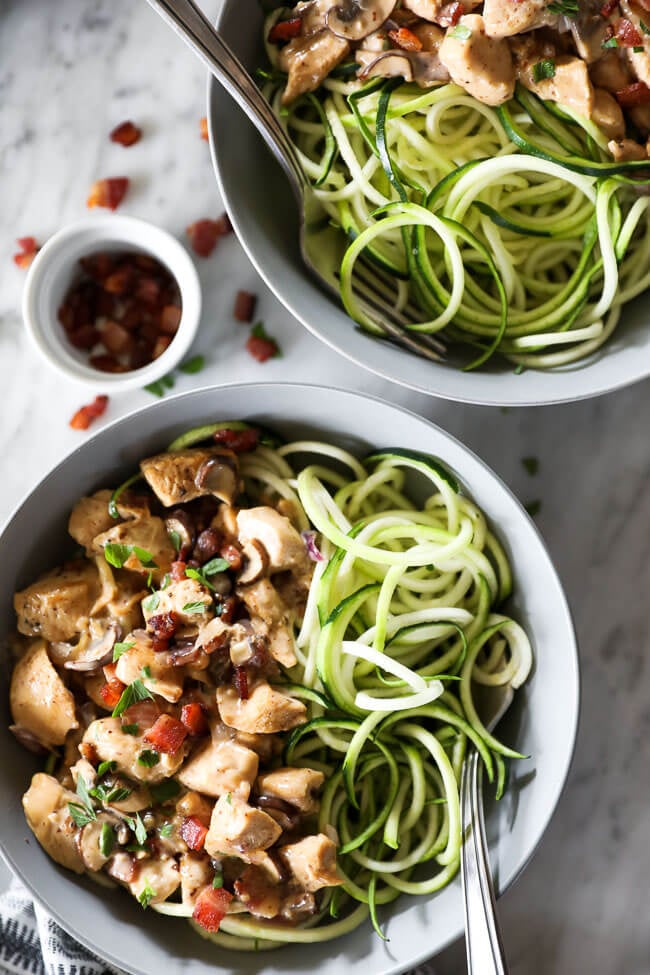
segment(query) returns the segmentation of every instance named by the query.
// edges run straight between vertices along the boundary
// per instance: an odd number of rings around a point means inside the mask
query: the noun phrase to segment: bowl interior
[[[516,375],[512,366],[496,358],[479,372],[464,372],[452,361],[442,364],[431,363],[361,332],[333,296],[322,290],[303,265],[298,246],[298,214],[286,180],[252,124],[216,80],[210,79],[208,97],[212,153],[220,188],[231,219],[244,248],[268,286],[301,323],[337,351],[375,373],[412,389],[457,401],[489,405],[532,405],[562,402],[597,395],[634,382],[650,374],[650,310],[647,297],[639,297],[625,308],[623,322],[603,349],[581,363],[552,372],[529,371]],[[223,0],[216,22],[221,33],[250,72],[267,64],[262,42],[263,10],[258,0]]]
[[[13,629],[12,593],[61,560],[69,543],[66,533],[68,511],[79,495],[116,482],[146,454],[161,449],[184,429],[219,418],[243,418],[264,423],[288,437],[319,436],[363,454],[370,448],[399,445],[436,454],[456,473],[465,490],[480,504],[505,545],[512,563],[516,587],[511,610],[533,638],[536,669],[501,727],[504,740],[531,757],[515,765],[505,798],[489,809],[488,830],[497,885],[502,891],[523,868],[536,847],[559,799],[573,751],[578,712],[578,662],[572,623],[560,583],[535,526],[503,483],[475,456],[449,435],[413,414],[368,397],[317,387],[269,384],[200,390],[153,405],[108,427],[63,461],[32,493],[14,515],[0,539],[0,563],[5,567],[0,602],[0,635]],[[236,970],[244,975],[318,972],[384,975],[401,972],[441,949],[460,934],[463,924],[459,880],[431,898],[402,898],[382,913],[390,943],[382,943],[368,925],[336,942],[251,955],[227,952],[198,937],[187,924],[144,912],[122,891],[107,890],[55,866],[41,850],[26,825],[19,802],[38,761],[22,749],[7,730],[9,661],[5,652],[1,660],[0,731],[4,760],[0,768],[0,790],[4,798],[4,812],[0,820],[0,848],[9,863],[65,928],[100,955],[130,972],[205,975]]]

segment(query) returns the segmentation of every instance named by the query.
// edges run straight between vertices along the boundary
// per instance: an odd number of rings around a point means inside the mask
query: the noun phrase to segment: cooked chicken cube
[[[428,21],[437,22],[443,12],[445,7],[449,7],[448,0],[403,0],[402,7],[410,11],[424,20]],[[462,5],[465,12],[468,12],[472,9],[480,5],[483,0],[462,0]]]
[[[612,95],[603,89],[595,89],[591,118],[605,134],[610,139],[619,140],[625,136],[625,123],[622,111],[618,103]]]
[[[147,624],[152,617],[170,613],[174,614],[178,628],[182,628],[185,634],[195,633],[210,620],[214,612],[213,600],[210,591],[197,580],[190,578],[186,578],[173,583],[158,592],[158,599],[150,603],[146,599],[142,605],[142,611]]]
[[[257,780],[256,791],[259,795],[267,795],[279,798],[299,809],[304,813],[308,813],[316,811],[319,805],[316,794],[323,784],[324,778],[323,773],[309,768],[283,767],[260,775]]]
[[[142,461],[140,465],[143,475],[158,498],[165,507],[172,507],[202,496],[213,495],[231,505],[239,492],[239,481],[237,459],[231,451],[219,447],[205,448],[201,447],[160,454]]]
[[[10,708],[15,725],[20,729],[25,729],[46,747],[63,744],[69,731],[79,728],[79,723],[75,715],[75,702],[72,693],[66,688],[48,656],[45,641],[33,641],[13,670],[10,688]]]
[[[590,118],[594,109],[594,91],[585,62],[578,58],[563,55],[554,59],[554,76],[536,81],[533,74],[535,65],[531,64],[519,71],[519,78],[525,86],[543,99],[556,102],[569,108],[586,118]]]
[[[281,828],[274,819],[264,812],[251,806],[237,795],[226,794],[217,801],[212,814],[209,831],[205,840],[205,849],[210,856],[236,856],[249,863],[260,862],[264,851],[275,843],[281,834]]]
[[[315,91],[328,74],[346,57],[350,50],[349,42],[336,36],[326,28],[307,37],[299,37],[294,39],[280,52],[279,67],[288,73],[287,85],[282,97],[283,104],[288,104],[304,93]]]
[[[262,866],[250,865],[236,881],[234,887],[235,892],[239,900],[244,904],[251,915],[264,918],[274,918],[280,913],[282,898],[282,889]]]
[[[598,61],[590,65],[590,75],[593,84],[610,92],[614,93],[624,88],[631,83],[632,78],[629,66],[614,49],[604,52]]]
[[[14,606],[17,616],[17,628],[20,633],[30,636],[41,636],[50,642],[71,640],[82,630],[100,591],[99,577],[95,565],[87,561],[69,563],[41,577],[35,583],[14,595]]]
[[[214,803],[210,801],[196,791],[189,791],[183,795],[176,805],[176,810],[177,814],[183,817],[196,817],[205,825],[209,824],[210,819]]]
[[[293,667],[296,662],[291,614],[282,598],[269,579],[261,579],[251,585],[238,587],[237,592],[250,614],[256,632],[267,639],[270,655],[285,667]]]
[[[115,525],[115,521],[109,513],[108,508],[112,492],[108,490],[102,490],[89,497],[82,497],[75,505],[70,515],[68,526],[69,533],[78,544],[85,548],[87,553],[93,551],[93,541],[96,536],[107,531]]]
[[[182,899],[183,905],[193,907],[201,890],[212,883],[215,874],[215,870],[206,856],[190,852],[182,854],[180,860],[180,872]]]
[[[159,761],[151,767],[138,760],[144,751],[151,751],[151,746],[142,735],[132,735],[124,732],[119,718],[107,717],[92,722],[84,734],[83,741],[92,744],[100,761],[115,761],[118,771],[133,779],[148,783],[157,783],[174,775],[181,766],[190,745],[186,742],[173,754],[159,752]]]
[[[177,889],[182,881],[178,863],[172,858],[158,858],[139,861],[137,875],[133,881],[127,884],[133,895],[142,902],[146,898],[147,904],[153,904],[160,903],[168,899]]]
[[[447,32],[439,50],[440,60],[448,70],[452,80],[481,102],[490,105],[498,105],[512,98],[515,86],[515,71],[509,47],[506,41],[487,35],[483,18],[475,13],[461,17],[456,26]],[[515,7],[520,6],[507,0],[509,5]]]
[[[131,632],[126,639],[126,643],[132,644],[119,658],[116,665],[115,674],[117,679],[128,685],[139,679],[149,691],[173,703],[179,700],[183,692],[184,675],[181,668],[172,666],[168,652],[154,652],[151,636],[141,630]]]
[[[549,5],[548,0],[486,0],[483,7],[483,14],[486,32],[490,37],[503,38],[508,37],[544,26],[555,26],[559,17],[548,9]]]
[[[40,844],[52,859],[63,866],[79,874],[83,873],[85,868],[76,840],[77,831],[68,808],[68,803],[80,804],[78,796],[62,787],[56,779],[44,773],[37,773],[33,777],[29,788],[23,797],[22,802],[27,822]]]
[[[306,837],[298,842],[284,846],[279,849],[279,855],[284,864],[288,867],[294,880],[307,892],[315,892],[323,887],[338,885],[343,883],[336,870],[336,845],[325,835],[320,833],[316,835]]]
[[[221,718],[225,724],[245,732],[268,734],[289,730],[305,722],[307,713],[303,703],[276,690],[265,681],[261,681],[249,690],[249,697],[245,700],[240,698],[236,690],[229,686],[221,685],[217,690],[217,702]]]
[[[616,161],[640,161],[649,158],[645,147],[634,141],[626,138],[619,141],[611,140],[608,144],[608,148],[612,155]]]
[[[186,787],[216,798],[227,793],[232,793],[247,799],[257,774],[259,760],[257,754],[234,741],[224,741],[218,744],[210,741],[200,746],[178,774],[179,781]]]
[[[123,564],[124,568],[141,574],[147,577],[151,572],[153,580],[160,581],[169,570],[171,563],[177,556],[166,529],[165,523],[161,518],[150,516],[150,517],[114,524],[112,528],[98,535],[94,540],[94,549],[99,552],[108,544],[117,545],[127,545],[137,547],[150,555],[155,567],[152,567],[148,559],[143,563],[133,550]]]

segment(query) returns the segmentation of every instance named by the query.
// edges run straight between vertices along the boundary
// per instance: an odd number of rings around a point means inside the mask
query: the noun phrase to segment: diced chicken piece
[[[650,133],[650,104],[647,103],[636,106],[627,109],[627,113],[639,130],[643,137],[647,137]]]
[[[184,676],[181,667],[172,667],[168,652],[154,652],[151,637],[140,629],[130,633],[125,642],[134,644],[120,656],[116,664],[115,677],[127,685],[139,679],[151,693],[173,703],[182,697]]]
[[[157,600],[154,605],[143,603],[142,611],[147,624],[151,617],[172,612],[175,615],[178,627],[183,629],[185,634],[195,633],[213,616],[214,610],[211,592],[196,579],[186,578],[177,582],[173,582],[166,588],[159,591]]]
[[[650,51],[646,46],[642,51],[638,51],[634,48],[625,48],[625,54],[632,70],[638,80],[650,86]]]
[[[232,793],[247,799],[257,774],[259,760],[257,754],[234,741],[224,741],[218,744],[210,741],[200,746],[178,774],[179,781],[186,787],[216,798],[227,793]]]
[[[515,83],[515,70],[507,41],[487,36],[483,19],[480,15],[470,14],[461,17],[456,27],[447,31],[439,50],[440,59],[449,72],[451,79],[479,101],[489,105],[499,105],[513,97]],[[469,36],[465,36],[466,31],[470,31]]]
[[[585,62],[578,58],[562,55],[555,59],[555,75],[535,82],[533,74],[533,65],[520,71],[519,78],[526,87],[544,100],[556,102],[569,108],[586,118],[591,118],[594,107],[594,91]]]
[[[266,638],[271,656],[285,667],[292,667],[296,664],[292,620],[288,608],[277,591],[268,579],[261,579],[254,584],[237,588],[237,594],[248,610],[255,630],[258,634]]]
[[[289,767],[283,767],[260,775],[257,780],[256,791],[259,795],[269,795],[283,800],[299,809],[304,813],[310,813],[317,810],[319,804],[316,794],[323,784],[324,778],[323,773],[309,768]]]
[[[642,42],[640,46],[643,50],[637,50],[637,47],[624,47],[624,54],[638,80],[650,86],[650,36],[643,30],[642,23],[648,28],[648,11],[641,8],[646,4],[641,5],[625,0],[621,0],[621,8],[627,20],[631,22],[638,32]]]
[[[269,734],[259,734],[247,733],[228,726],[220,721],[211,721],[211,730],[212,740],[218,744],[225,740],[232,740],[245,747],[255,752],[264,763],[269,763],[273,753],[274,740]]]
[[[631,83],[632,77],[629,66],[622,58],[617,50],[608,50],[594,63],[589,68],[592,84],[613,93],[622,89]]]
[[[150,593],[143,586],[147,580],[132,573],[119,573],[119,583],[116,594],[106,605],[106,612],[110,619],[120,626],[122,633],[127,633],[137,628],[142,623],[142,610],[141,603],[143,598]]]
[[[483,8],[483,14],[486,32],[490,37],[503,38],[508,37],[544,26],[556,26],[559,17],[548,10],[548,0],[485,0]]]
[[[155,568],[143,564],[133,551],[124,563],[124,568],[141,574],[148,578],[150,571],[154,580],[159,581],[169,570],[172,562],[177,556],[166,529],[165,522],[160,518],[151,515],[150,517],[114,524],[112,528],[98,535],[94,540],[95,551],[101,552],[107,544],[129,545],[136,546],[151,555]]]
[[[221,717],[225,724],[246,732],[271,734],[289,730],[306,721],[306,709],[303,703],[276,690],[265,681],[261,681],[249,690],[249,697],[245,700],[240,699],[235,689],[224,685],[217,688],[217,701]]]
[[[99,814],[96,820],[82,827],[76,838],[77,846],[84,865],[88,871],[96,872],[102,869],[109,860],[109,856],[105,856],[100,849],[100,841],[103,827],[107,824],[114,827],[118,820],[104,814]]]
[[[150,904],[160,903],[168,899],[177,889],[182,881],[178,863],[172,858],[157,858],[139,861],[139,867],[136,878],[127,885],[135,898],[140,899],[144,894]]]
[[[79,797],[62,787],[56,779],[44,773],[38,773],[33,776],[31,784],[22,801],[27,822],[42,847],[51,858],[68,869],[80,874],[84,872],[84,864],[76,842],[77,831],[68,809],[68,803],[79,803]]]
[[[78,782],[81,777],[89,788],[94,787],[97,778],[94,766],[86,758],[81,758],[71,765],[69,770],[74,784],[76,788]]]
[[[625,122],[622,110],[613,96],[603,89],[595,89],[591,119],[605,134],[608,138],[616,141],[625,138]]]
[[[238,462],[234,452],[219,447],[203,448],[195,448],[169,453],[163,453],[141,461],[140,468],[149,485],[165,507],[172,507],[202,496],[213,495],[231,505],[239,492]]]
[[[235,882],[234,887],[235,893],[240,902],[245,905],[251,915],[268,919],[276,917],[280,912],[282,900],[282,889],[269,875],[268,871],[261,866],[255,865],[249,865]]]
[[[176,814],[185,817],[197,817],[205,826],[209,825],[213,804],[197,791],[189,791],[179,799],[176,805]]]
[[[47,747],[63,744],[69,731],[80,727],[75,715],[75,703],[72,693],[66,688],[48,656],[45,641],[39,640],[33,642],[13,670],[10,689],[10,708],[15,725],[26,730]]]
[[[200,855],[190,852],[182,854],[180,860],[180,871],[182,898],[182,902],[184,906],[194,907],[197,896],[201,890],[212,883],[215,871],[206,855]]]
[[[71,512],[68,525],[68,532],[77,543],[86,549],[88,555],[93,549],[93,541],[96,536],[108,530],[116,524],[108,510],[111,494],[110,490],[102,490],[89,497],[82,497],[77,502]]]
[[[239,540],[244,545],[256,539],[262,543],[269,556],[271,572],[289,569],[297,569],[304,571],[310,569],[310,562],[303,539],[288,519],[268,505],[240,510],[237,517]]]
[[[281,834],[281,828],[272,817],[260,810],[252,807],[245,801],[237,796],[226,794],[217,801],[212,814],[210,828],[205,841],[205,849],[210,856],[236,856],[249,863],[260,862],[263,852],[275,843]]]
[[[336,845],[324,834],[320,833],[313,836],[308,836],[298,842],[284,846],[279,848],[279,855],[284,864],[290,869],[293,878],[301,888],[308,892],[315,892],[323,887],[339,885],[343,883],[336,870]]]
[[[17,616],[17,627],[19,632],[28,636],[40,636],[51,642],[71,640],[82,630],[99,593],[99,580],[96,567],[88,561],[72,562],[41,577],[35,583],[14,595],[14,606]]]
[[[283,104],[288,104],[296,99],[299,95],[316,90],[321,83],[338,64],[346,57],[350,50],[349,42],[336,36],[329,30],[323,29],[307,37],[297,37],[285,46],[279,54],[279,67],[288,73],[287,85],[282,97]]]
[[[83,741],[92,744],[100,761],[116,761],[118,771],[133,779],[148,783],[157,783],[176,774],[187,754],[189,745],[186,741],[174,754],[160,753],[158,763],[150,767],[137,761],[144,751],[150,751],[151,747],[144,739],[142,735],[131,735],[124,732],[119,718],[108,717],[96,720],[90,724],[84,735]]]
[[[608,148],[616,161],[634,161],[643,160],[648,158],[645,147],[631,139],[624,138],[619,141],[612,140],[608,142]]]

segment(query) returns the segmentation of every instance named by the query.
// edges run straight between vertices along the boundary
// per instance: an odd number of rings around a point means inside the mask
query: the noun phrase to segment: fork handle
[[[473,750],[463,764],[461,778],[461,818],[463,841],[461,855],[461,874],[465,916],[467,965],[469,975],[509,975],[496,910],[496,905],[487,852],[481,785],[482,768],[477,751]]]
[[[147,0],[153,9],[161,16],[207,66],[211,72],[252,121],[290,180],[293,189],[299,198],[301,189],[305,182],[305,175],[293,145],[272,109],[245,68],[193,0]]]

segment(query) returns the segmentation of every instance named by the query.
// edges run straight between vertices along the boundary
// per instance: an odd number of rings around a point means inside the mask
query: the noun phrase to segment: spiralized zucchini
[[[497,351],[519,367],[549,368],[566,365],[588,357],[612,335],[625,304],[650,286],[650,198],[639,195],[639,184],[649,185],[647,162],[614,163],[607,150],[607,139],[592,122],[569,113],[519,88],[513,101],[497,109],[481,104],[452,83],[425,90],[396,79],[375,79],[365,85],[331,75],[315,95],[303,96],[287,108],[279,105],[284,76],[268,74],[265,89],[298,149],[304,167],[332,223],[349,238],[340,270],[341,297],[348,314],[367,331],[381,335],[382,330],[355,290],[362,257],[387,271],[387,295],[412,332],[441,333],[450,346],[464,348],[465,368],[478,368]]]
[[[317,827],[340,841],[338,863],[345,885],[324,891],[318,914],[297,929],[240,913],[227,916],[214,939],[215,943],[244,949],[274,947],[280,942],[310,943],[339,937],[369,918],[383,938],[376,909],[405,893],[429,895],[448,884],[458,870],[461,844],[459,797],[460,773],[468,748],[477,748],[498,797],[505,787],[505,760],[522,756],[487,733],[475,711],[471,683],[520,687],[532,666],[531,645],[521,626],[495,609],[511,593],[512,581],[507,558],[478,506],[462,494],[454,477],[435,458],[407,451],[387,450],[360,461],[339,447],[305,440],[275,447],[263,446],[240,458],[247,496],[267,503],[281,497],[292,502],[298,523],[316,532],[312,554],[317,560],[304,618],[295,642],[299,663],[286,676],[308,705],[310,719],[287,737],[283,762],[311,767],[326,773]],[[415,504],[405,485],[425,487],[425,501]]]

